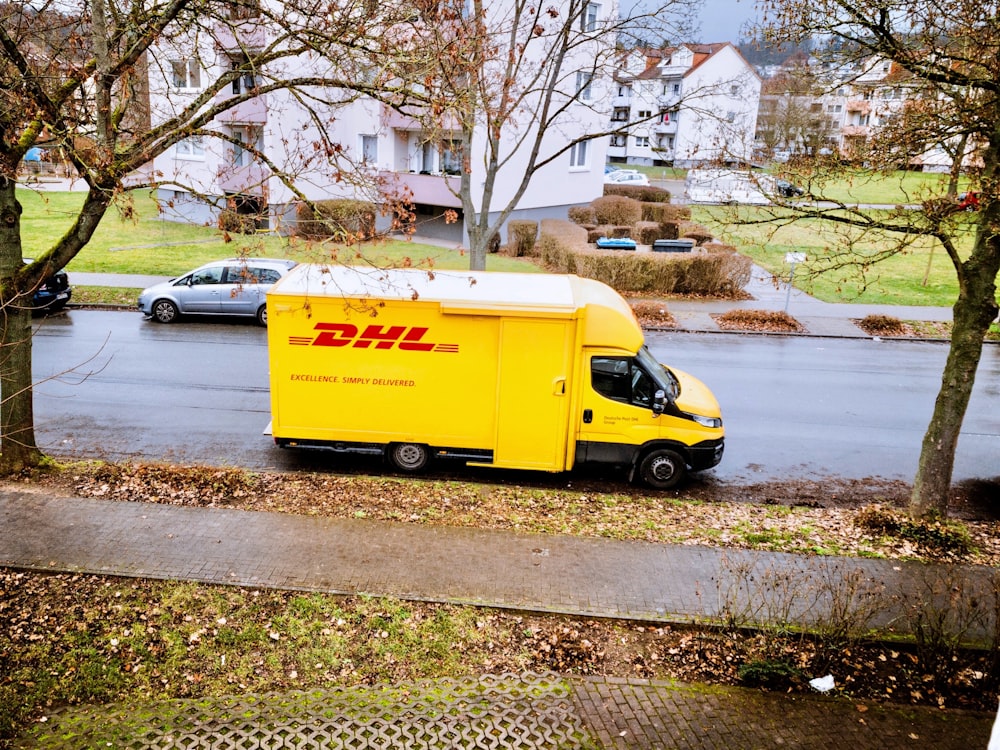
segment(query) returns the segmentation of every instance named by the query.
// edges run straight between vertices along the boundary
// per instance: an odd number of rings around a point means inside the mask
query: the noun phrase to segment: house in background
[[[160,205],[168,207],[164,218],[215,225],[223,208],[252,217],[259,228],[282,232],[294,231],[299,197],[275,175],[275,170],[293,176],[295,188],[311,200],[355,198],[382,204],[404,194],[414,206],[420,234],[464,243],[466,237],[458,188],[463,161],[456,147],[460,133],[436,126],[430,134],[416,117],[406,117],[370,99],[358,99],[346,91],[343,105],[331,105],[316,118],[327,123],[325,136],[316,129],[312,115],[286,90],[250,97],[217,117],[204,132],[194,132],[156,159],[153,169],[170,183],[159,190]],[[162,40],[150,69],[151,108],[154,127],[204,92],[205,87],[239,64],[245,51],[266,48],[272,31],[251,14],[216,27],[211,44],[183,39]],[[510,219],[556,217],[565,218],[568,207],[585,204],[602,193],[607,137],[579,143],[535,173]],[[600,86],[588,79],[579,98],[585,100],[571,105],[563,126],[546,135],[546,149],[557,150],[585,132],[600,132],[609,114],[599,106]],[[502,207],[515,195],[524,172],[525,155],[515,153],[498,177],[491,204]],[[213,101],[244,95],[282,72],[266,69],[239,78],[216,93]],[[473,132],[472,153],[463,162],[471,167],[470,192],[481,207],[484,181],[482,146]],[[287,60],[285,66],[299,76],[312,69],[322,74],[326,61],[303,57],[297,69]],[[504,136],[508,145],[534,126],[529,113]],[[323,143],[337,143],[343,150],[339,164],[327,158]],[[447,223],[443,218],[448,211],[457,212],[458,223]]]
[[[621,123],[621,131],[612,136],[608,154],[610,162],[642,165],[692,167],[710,164],[739,164],[749,162],[752,156],[761,82],[759,75],[731,43],[687,44],[661,50],[635,50],[624,55],[617,77],[617,89],[612,101],[612,126]]]

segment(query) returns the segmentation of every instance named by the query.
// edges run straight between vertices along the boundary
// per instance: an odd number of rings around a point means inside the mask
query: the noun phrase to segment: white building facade
[[[463,242],[462,202],[457,194],[462,167],[471,169],[469,184],[476,206],[482,205],[485,176],[478,127],[472,137],[471,154],[463,156],[457,147],[459,133],[439,124],[430,133],[415,117],[405,117],[375,101],[345,92],[340,103],[311,103],[308,109],[287,89],[250,97],[219,115],[202,131],[193,131],[156,159],[152,168],[164,184],[158,193],[166,218],[214,225],[224,209],[251,216],[262,230],[293,232],[299,193],[312,201],[352,197],[382,205],[404,194],[414,206],[420,233]],[[150,75],[152,127],[168,121],[181,108],[203,94],[210,85],[241,62],[243,50],[265,49],[271,42],[271,31],[256,17],[218,27],[201,45],[185,39],[164,40],[158,47]],[[602,193],[607,137],[577,143],[535,173],[510,218],[565,217],[568,206],[585,204]],[[560,126],[545,132],[545,148],[555,154],[585,132],[599,132],[606,127],[608,109],[597,106],[608,85],[586,78],[578,106],[572,104]],[[217,92],[211,102],[247,95],[268,82],[329,71],[331,63],[317,56],[298,56],[270,64],[256,74],[242,76]],[[496,182],[490,204],[500,206],[513,199],[524,173],[525,155],[517,153],[516,141],[534,126],[529,112],[522,121],[506,124],[507,161]],[[615,6],[589,3],[581,24],[600,13],[616,13]],[[458,212],[458,223],[445,222],[445,212]],[[592,70],[594,61],[580,60],[580,71]],[[288,174],[294,190],[275,174]],[[595,44],[613,44],[595,37]],[[336,95],[324,91],[323,100]]]
[[[613,98],[612,127],[621,122],[621,131],[612,136],[608,154],[610,162],[642,165],[692,167],[713,164],[733,165],[749,162],[752,156],[762,80],[731,43],[703,45],[686,44],[660,51],[634,51],[624,58],[618,76],[617,89]]]

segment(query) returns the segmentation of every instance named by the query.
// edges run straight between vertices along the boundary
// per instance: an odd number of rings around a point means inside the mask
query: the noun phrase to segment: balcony
[[[402,172],[380,171],[379,176],[387,192],[400,196],[405,196],[414,203],[418,203],[453,208],[461,208],[461,199],[451,191],[460,192],[461,176],[451,176]]]
[[[266,124],[268,111],[266,95],[261,95],[240,102],[224,112],[220,113],[215,119],[218,123],[227,125],[238,124]],[[218,94],[215,99],[216,103],[222,103],[233,96],[227,90]]]
[[[405,131],[421,131],[425,129],[418,116],[405,115],[383,104],[382,111],[382,124],[391,129]],[[449,116],[442,119],[437,126],[441,133],[450,132],[458,133],[461,129],[459,122],[453,117]]]
[[[653,132],[656,134],[674,134],[677,132],[678,124],[676,119],[672,119],[670,122],[659,122],[653,125]]]
[[[865,125],[848,125],[841,128],[841,134],[846,137],[868,136],[869,131],[869,126]]]
[[[217,173],[216,181],[221,191],[227,193],[237,193],[246,195],[261,196],[265,195],[267,179],[270,175],[269,171],[261,164],[251,164],[244,166],[238,166],[230,164],[221,166]]]
[[[871,106],[869,101],[865,100],[851,100],[846,103],[846,108],[848,112],[858,112],[862,114],[866,114],[870,112]]]

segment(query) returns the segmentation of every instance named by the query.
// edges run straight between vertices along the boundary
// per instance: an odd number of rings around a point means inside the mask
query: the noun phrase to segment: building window
[[[201,89],[200,71],[200,67],[197,60],[179,60],[171,62],[172,82],[174,88],[181,89]]]
[[[181,158],[196,160],[203,160],[205,156],[203,136],[195,135],[187,138],[179,142],[176,147],[176,155]]]
[[[635,146],[639,148],[648,148],[650,144],[648,136],[635,136]]]
[[[441,170],[444,174],[453,175],[457,175],[461,174],[462,160],[462,153],[461,142],[456,140],[447,140],[443,142],[441,152]]]
[[[576,73],[577,92],[579,100],[588,101],[592,98],[592,94],[591,85],[592,87],[593,74],[589,72],[581,72]]]
[[[728,123],[734,123],[736,119],[736,113],[733,111],[731,111],[727,113],[726,119]]]
[[[600,16],[601,5],[594,3],[587,3],[584,7],[581,16],[581,31],[586,32],[593,32],[597,30],[598,20]]]
[[[587,166],[588,152],[588,141],[581,141],[572,145],[570,151],[570,168],[583,168]]]
[[[238,167],[248,166],[252,161],[254,152],[260,153],[263,147],[262,134],[262,129],[258,127],[247,126],[233,128],[232,137],[234,141],[232,151],[232,165]]]
[[[373,135],[361,135],[361,157],[364,162],[373,165],[377,163],[378,159],[378,144],[377,137]]]
[[[232,95],[240,95],[251,91],[260,85],[260,81],[253,71],[247,70],[232,81]],[[235,71],[247,67],[249,63],[247,57],[231,59],[231,69]]]
[[[626,146],[626,136],[622,135],[612,135],[610,139],[610,147],[622,147]]]
[[[739,93],[739,85],[733,83],[730,87],[730,95],[733,96],[737,96]]]
[[[639,110],[637,114],[640,120],[644,120],[650,118],[653,112],[649,110]]]

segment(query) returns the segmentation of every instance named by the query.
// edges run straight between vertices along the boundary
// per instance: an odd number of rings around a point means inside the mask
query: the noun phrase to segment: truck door
[[[502,323],[500,338],[497,435],[493,466],[558,471],[565,469],[566,440],[569,415],[569,396],[567,392],[567,380],[571,363],[570,350],[572,339],[570,322],[557,320],[504,319]]]
[[[585,365],[583,377],[589,380],[589,385],[584,388],[581,403],[581,412],[578,416],[578,458],[583,460],[616,463],[630,461],[636,446],[659,437],[662,417],[657,417],[652,410],[653,398],[657,387],[651,375],[632,356],[592,354],[584,358]],[[584,448],[585,454],[581,457],[579,448]]]

